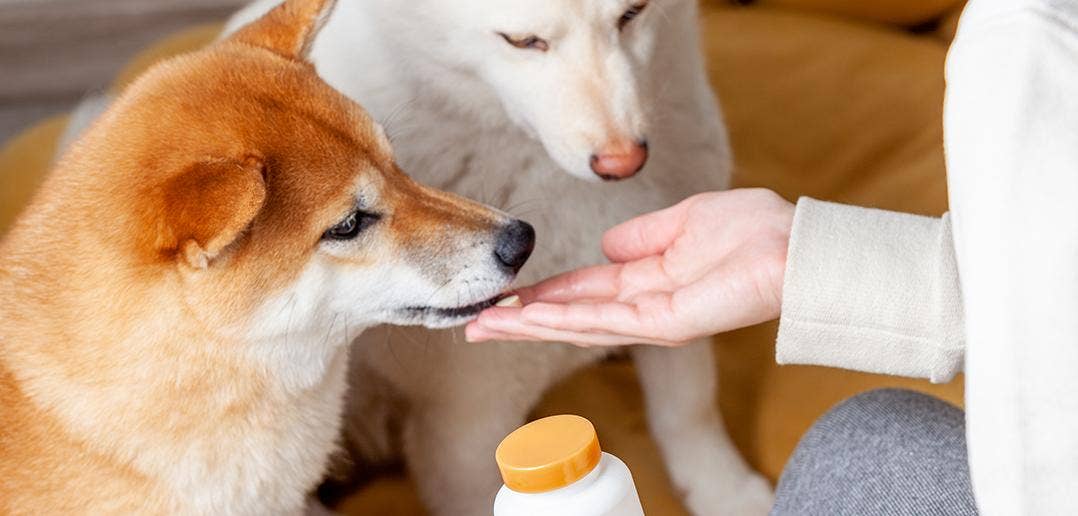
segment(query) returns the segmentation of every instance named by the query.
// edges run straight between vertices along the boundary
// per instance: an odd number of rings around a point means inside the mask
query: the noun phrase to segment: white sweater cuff
[[[870,372],[931,379],[934,383],[948,381],[963,368],[964,342],[961,298],[949,216],[939,219],[829,203],[803,198],[798,202],[789,248],[776,357],[779,364],[821,365]]]

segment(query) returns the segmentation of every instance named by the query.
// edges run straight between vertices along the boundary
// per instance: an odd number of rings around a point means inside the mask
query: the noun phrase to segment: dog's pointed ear
[[[312,44],[318,32],[329,16],[337,0],[287,0],[259,19],[238,31],[232,38],[237,41],[265,48],[292,59],[306,60]]]
[[[260,158],[250,157],[241,161],[229,160],[211,160],[195,163],[176,176],[168,180],[164,186],[163,213],[164,227],[158,243],[160,249],[195,269],[205,269],[230,245],[236,241],[251,224],[264,205],[267,193],[264,175],[264,163]]]

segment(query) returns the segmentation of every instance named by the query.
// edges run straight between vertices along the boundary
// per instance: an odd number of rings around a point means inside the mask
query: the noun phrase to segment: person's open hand
[[[697,195],[670,208],[639,217],[607,231],[602,241],[604,253],[612,263],[570,272],[517,291],[524,307],[495,307],[485,311],[465,329],[468,341],[503,340],[537,340],[567,342],[579,345],[624,345],[642,343],[676,345],[701,337],[774,319],[779,315],[789,236],[795,207],[768,189],[743,189]]]

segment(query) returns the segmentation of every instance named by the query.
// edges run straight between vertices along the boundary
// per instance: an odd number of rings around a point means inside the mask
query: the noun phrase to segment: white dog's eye
[[[519,38],[515,38],[507,34],[499,32],[498,35],[502,37],[505,41],[516,48],[536,50],[543,52],[549,51],[549,43],[545,40],[534,35],[531,35]]]
[[[340,241],[351,240],[355,238],[365,229],[369,227],[381,217],[378,215],[361,211],[355,211],[350,214],[340,222],[326,231],[321,238],[324,240],[331,240]]]
[[[643,12],[648,5],[648,2],[643,2],[633,5],[618,19],[618,27],[619,31],[624,29],[630,22]]]

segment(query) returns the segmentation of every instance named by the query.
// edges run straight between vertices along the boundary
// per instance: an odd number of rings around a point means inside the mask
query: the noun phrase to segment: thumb
[[[687,211],[687,203],[683,202],[675,206],[641,216],[623,223],[609,230],[603,237],[602,245],[604,254],[613,262],[627,262],[663,253],[680,235],[684,224]]]

